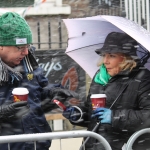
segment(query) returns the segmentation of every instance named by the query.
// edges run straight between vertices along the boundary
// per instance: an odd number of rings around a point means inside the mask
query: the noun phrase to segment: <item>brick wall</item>
[[[38,48],[36,49],[56,49],[61,48],[65,49],[67,45],[66,43],[62,44],[62,47],[59,46],[61,45],[57,42],[60,42],[60,37],[61,39],[61,42],[67,42],[67,32],[66,28],[61,19],[70,18],[79,18],[91,16],[100,15],[115,15],[120,16],[120,9],[117,4],[117,1],[119,0],[116,0],[116,7],[114,7],[114,3],[113,2],[113,7],[105,7],[105,5],[98,6],[97,4],[95,7],[96,1],[97,0],[63,0],[63,4],[66,4],[71,6],[71,13],[70,15],[50,16],[38,16],[26,17],[26,19],[30,26],[33,33],[33,43],[38,43],[38,29],[37,22],[39,22],[40,28],[40,35],[39,33],[40,38],[40,42],[44,44],[40,44],[40,48],[38,44],[33,44]],[[49,37],[48,22],[50,22],[50,27],[51,27],[50,31],[51,35]],[[50,45],[48,44],[49,40],[53,43]],[[60,27],[59,23],[57,22],[61,22],[61,26]],[[61,38],[59,34],[59,33],[60,31],[61,33]],[[61,27],[61,32],[59,29],[60,29],[60,28]],[[93,2],[93,6],[92,4]]]
[[[33,42],[37,49],[47,50],[52,49],[57,49],[62,48],[62,49],[66,48],[67,44],[68,43],[62,43],[62,44],[61,48],[59,43],[60,41],[59,31],[61,27],[61,42],[67,42],[67,30],[64,24],[61,19],[64,17],[54,16],[33,16],[35,17],[30,17],[26,18],[26,19],[28,23],[31,28],[33,35]],[[40,49],[38,44],[37,44],[39,39],[38,39],[39,37],[37,36],[40,36]],[[39,22],[39,27],[40,31],[39,31],[40,33],[38,34],[38,24]],[[48,28],[50,25],[50,33]],[[50,39],[51,44],[47,43],[49,42]],[[61,25],[58,23],[61,22]]]

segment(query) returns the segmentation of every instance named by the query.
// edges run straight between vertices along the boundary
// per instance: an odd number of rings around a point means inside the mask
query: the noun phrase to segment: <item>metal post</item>
[[[130,0],[129,3],[129,19],[132,20],[133,20],[133,5],[132,0]]]
[[[101,0],[98,0],[99,5],[101,5]]]
[[[59,35],[59,48],[62,48],[62,40],[61,27],[61,21],[59,21],[58,29]]]
[[[141,25],[141,0],[138,0],[138,24]]]
[[[147,24],[147,30],[150,31],[150,9],[149,11],[150,7],[150,5],[149,7],[150,3],[149,0],[146,0],[146,14],[147,18],[146,16]]]
[[[129,16],[128,5],[128,0],[125,0],[125,7],[126,17],[128,20]]]
[[[40,49],[40,23],[38,21],[37,25],[37,29],[38,39],[38,49]]]
[[[137,24],[137,0],[134,0],[133,4],[134,6],[134,20]]]
[[[48,24],[48,30],[49,42],[49,47],[51,50],[51,26],[49,21]]]
[[[145,21],[145,14],[146,16],[145,11],[145,0],[140,1],[142,2],[142,17]]]
[[[122,8],[122,0],[120,0],[120,8]]]
[[[111,0],[109,0],[108,5],[111,6]]]

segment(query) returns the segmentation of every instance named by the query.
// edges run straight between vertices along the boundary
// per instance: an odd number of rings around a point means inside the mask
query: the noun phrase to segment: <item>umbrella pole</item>
[[[83,150],[83,148],[89,139],[91,137],[87,137],[86,139],[82,144],[79,150]],[[92,131],[95,132],[98,127],[99,127],[100,123],[101,122],[97,122],[96,126],[94,127]]]

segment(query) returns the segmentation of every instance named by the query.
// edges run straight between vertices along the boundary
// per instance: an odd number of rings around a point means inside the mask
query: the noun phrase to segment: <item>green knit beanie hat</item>
[[[25,20],[25,19],[20,16],[19,14],[12,12],[8,12],[4,14],[0,17],[0,46],[9,46],[22,45],[31,44],[32,42],[32,35],[31,30],[29,26]]]

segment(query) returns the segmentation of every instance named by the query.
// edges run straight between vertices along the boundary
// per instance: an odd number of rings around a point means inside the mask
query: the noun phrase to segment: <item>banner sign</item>
[[[85,71],[71,58],[67,55],[65,54],[65,50],[41,50],[35,52],[36,58],[37,61],[40,67],[43,68],[45,77],[47,77],[50,83],[53,84],[61,84],[66,88],[74,91],[78,93],[79,95],[79,99],[82,104],[86,97],[86,78]],[[77,102],[73,102],[72,100],[72,105]]]

